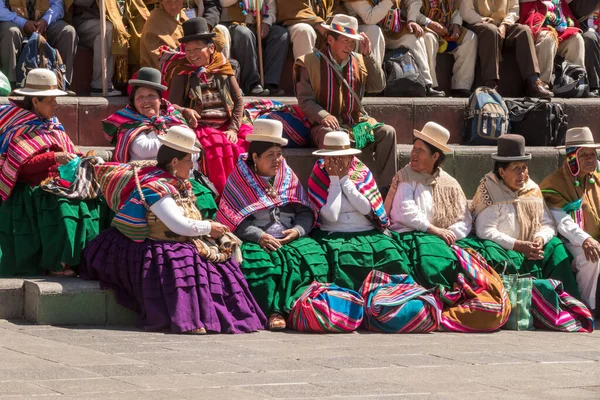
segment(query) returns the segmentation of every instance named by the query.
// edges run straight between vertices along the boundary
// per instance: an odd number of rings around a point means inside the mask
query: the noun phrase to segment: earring
[[[173,171],[173,172],[174,177],[177,173],[177,171],[176,167]]]
[[[595,180],[593,177],[589,179],[589,183],[592,184],[596,183],[595,182]]]
[[[256,163],[255,165],[254,163],[254,171],[257,172],[258,172],[257,167]]]

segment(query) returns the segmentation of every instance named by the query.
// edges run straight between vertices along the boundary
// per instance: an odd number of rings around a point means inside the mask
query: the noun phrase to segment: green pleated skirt
[[[100,212],[101,200],[80,201],[63,198],[44,191],[37,187],[32,188],[27,184],[18,183],[14,189],[9,199],[4,202],[0,201],[0,277],[6,277],[28,275],[38,275],[46,271],[59,271],[63,269],[62,262],[73,267],[79,264],[82,251],[87,244],[99,234],[101,221]]]
[[[296,240],[283,246],[279,249],[270,253],[265,251],[256,243],[245,242],[241,247],[244,260],[241,267],[253,295],[263,311],[268,316],[276,312],[287,315],[295,302],[313,281],[327,282],[329,271],[326,255],[322,248],[314,239],[305,237]]]
[[[451,289],[457,280],[458,273],[460,272],[458,261],[454,252],[443,240],[432,234],[412,231],[414,232],[398,233],[392,231],[392,237],[396,240],[407,256],[408,262],[411,267],[411,275],[415,280],[419,284],[426,288],[435,288],[441,285],[446,288]]]
[[[410,265],[406,254],[397,241],[386,235],[374,230],[363,232],[346,233],[342,232],[330,232],[315,230],[312,237],[322,246],[327,256],[330,269],[329,281],[344,288],[359,290],[367,275],[374,269],[394,275],[411,273]]]
[[[457,245],[463,248],[472,248],[484,257],[487,261],[497,272],[502,273],[506,260],[511,260],[513,265],[507,266],[507,273],[529,274],[534,277],[540,279],[553,279],[561,281],[566,292],[579,299],[581,298],[575,277],[571,267],[572,257],[560,239],[557,237],[552,238],[544,247],[544,258],[541,260],[529,260],[521,253],[510,250],[506,250],[499,245],[492,241],[479,239],[475,237],[468,237],[457,242]]]
[[[196,206],[200,211],[203,219],[207,219],[214,220],[218,208],[211,190],[207,188],[194,178],[191,176],[189,180],[192,186],[193,193],[196,197]]]

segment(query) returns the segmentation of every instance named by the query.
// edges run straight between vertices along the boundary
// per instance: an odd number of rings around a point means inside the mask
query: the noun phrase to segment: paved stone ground
[[[438,333],[426,335],[391,335],[360,333],[341,335],[318,335],[262,332],[253,334],[193,336],[142,332],[127,328],[38,326],[0,320],[0,397],[54,397],[62,399],[293,399],[315,398],[374,399],[461,399],[468,397],[487,399],[600,399],[600,334],[571,334],[540,331],[532,332],[504,331],[492,334],[464,334]]]

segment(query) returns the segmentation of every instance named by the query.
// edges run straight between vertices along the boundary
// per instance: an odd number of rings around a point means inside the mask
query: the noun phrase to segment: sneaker
[[[268,89],[265,89],[259,84],[250,90],[250,95],[255,96],[269,96],[270,92]]]
[[[91,96],[94,97],[111,97],[122,96],[122,92],[117,90],[113,88],[107,90],[106,96],[103,96],[102,91],[102,89],[91,88]]]
[[[426,91],[426,97],[445,97],[445,92],[440,90],[437,90],[431,87],[432,86],[427,86]]]

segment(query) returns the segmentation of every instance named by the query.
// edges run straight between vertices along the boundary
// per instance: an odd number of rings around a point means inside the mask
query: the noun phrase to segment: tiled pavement
[[[464,334],[438,333],[426,335],[391,335],[360,333],[341,335],[319,335],[263,332],[254,334],[193,336],[142,332],[128,328],[38,326],[0,320],[0,397],[46,397],[64,399],[263,399],[281,398],[452,399],[474,398],[481,399],[600,399],[600,334],[570,334],[541,331],[531,332],[502,331],[494,334]]]

